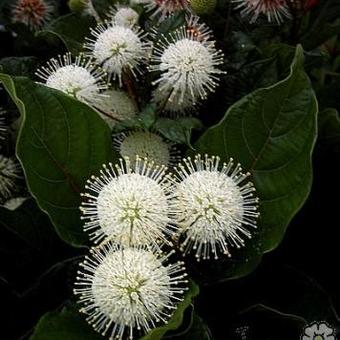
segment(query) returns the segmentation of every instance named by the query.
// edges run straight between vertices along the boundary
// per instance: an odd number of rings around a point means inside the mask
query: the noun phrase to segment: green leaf
[[[170,16],[164,20],[160,23],[157,29],[157,36],[159,36],[163,34],[168,34],[182,26],[185,22],[185,18],[186,12],[182,11]]]
[[[220,156],[224,161],[232,157],[241,163],[244,170],[252,173],[253,179],[260,201],[260,215],[257,231],[253,231],[253,239],[247,243],[247,247],[242,251],[239,259],[234,260],[238,263],[237,270],[230,273],[227,263],[223,274],[224,280],[249,273],[249,259],[256,265],[256,257],[275,248],[280,242],[290,221],[303,204],[309,194],[312,181],[312,170],[311,157],[317,134],[316,122],[317,102],[309,80],[303,69],[303,49],[298,46],[289,76],[282,81],[270,87],[258,90],[248,95],[230,107],[220,123],[208,129],[198,141],[195,146],[197,152]]]
[[[201,121],[196,118],[192,117],[182,117],[174,120],[167,118],[160,118],[155,122],[154,128],[170,141],[180,144],[185,144],[191,147],[191,134],[193,129],[198,129],[198,130],[203,128]]]
[[[58,311],[48,312],[41,318],[36,326],[33,334],[30,338],[30,340],[95,340],[103,340],[102,336],[95,332],[76,308],[76,306],[71,304]]]
[[[93,18],[89,16],[83,16],[75,13],[71,13],[59,17],[47,25],[44,30],[38,33],[38,36],[43,37],[47,35],[52,35],[56,36],[63,42],[66,47],[73,55],[77,55],[82,51],[85,37],[89,35],[91,26],[95,25],[95,22]]]
[[[57,236],[52,225],[47,215],[44,214],[38,207],[33,199],[26,199],[19,207],[14,210],[11,210],[1,206],[0,209],[0,225],[4,225],[9,230],[17,235],[33,248],[38,250],[42,250],[47,247],[55,239],[57,239]]]
[[[166,325],[156,328],[140,339],[143,340],[158,340],[162,338],[168,331],[175,330],[182,324],[184,312],[186,309],[192,302],[195,296],[199,295],[199,287],[192,281],[190,281],[189,289],[185,295],[184,299],[178,306],[178,307],[169,321]]]
[[[156,120],[156,106],[153,104],[148,104],[142,111],[142,112],[135,117],[119,122],[114,125],[112,129],[113,133],[118,133],[123,131],[127,129],[136,129],[149,130],[154,124]]]
[[[24,169],[26,179],[30,191],[37,201],[40,208],[49,215],[60,237],[65,241],[74,246],[79,246],[87,243],[87,236],[83,232],[79,214],[80,194],[84,187],[85,181],[105,163],[111,160],[113,156],[110,133],[108,126],[90,107],[60,92],[35,83],[24,77],[12,78],[8,75],[0,74],[0,79],[20,111],[23,119],[17,144],[17,155]]]
[[[211,332],[209,328],[203,320],[198,314],[194,312],[193,315],[193,319],[192,324],[189,330],[183,335],[179,337],[177,334],[176,338],[180,340],[212,340],[213,338],[211,334]]]

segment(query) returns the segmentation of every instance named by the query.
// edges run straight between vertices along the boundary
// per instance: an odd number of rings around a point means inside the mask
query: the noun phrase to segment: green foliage
[[[262,253],[272,250],[279,244],[289,223],[306,199],[310,190],[312,179],[312,170],[311,157],[316,137],[316,125],[317,103],[310,82],[303,69],[303,50],[298,46],[291,68],[291,73],[286,79],[270,87],[258,90],[248,95],[230,107],[222,121],[205,132],[195,145],[196,152],[219,155],[224,161],[232,157],[241,164],[244,170],[251,172],[260,202],[260,211],[259,226],[252,239],[246,248],[243,258],[250,258],[256,263],[255,258],[260,257]],[[238,274],[246,274],[249,270],[249,262],[238,263]],[[235,272],[228,273],[228,269],[222,273],[225,279],[235,277]]]
[[[46,26],[43,31],[39,32],[37,36],[44,37],[51,35],[55,36],[60,39],[71,53],[75,55],[82,51],[85,37],[89,35],[90,31],[90,27],[95,25],[95,21],[92,17],[88,16],[83,16],[75,13],[71,13],[57,18]]]
[[[60,92],[35,83],[26,78],[1,75],[0,79],[20,111],[23,119],[17,144],[17,154],[23,167],[30,191],[37,201],[41,209],[48,213],[58,233],[63,240],[75,246],[87,244],[87,238],[82,229],[79,212],[80,194],[84,188],[85,181],[100,168],[102,164],[112,159],[113,155],[109,128],[95,112],[87,106]]]
[[[30,340],[70,340],[99,340],[104,338],[95,332],[88,324],[85,320],[84,316],[79,313],[75,305],[70,304],[64,307],[63,307],[61,311],[55,311],[45,314],[40,320],[36,326],[33,334],[30,338]]]

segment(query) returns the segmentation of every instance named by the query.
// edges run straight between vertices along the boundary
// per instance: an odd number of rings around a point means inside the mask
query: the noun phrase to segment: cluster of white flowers
[[[247,181],[248,174],[243,174],[239,164],[234,165],[233,159],[221,164],[220,158],[197,155],[194,160],[187,158],[175,169],[176,175],[171,174],[164,165],[160,166],[136,156],[131,160],[127,157],[118,164],[104,166],[99,177],[93,176],[88,182],[81,207],[82,217],[85,221],[84,230],[89,233],[91,240],[100,244],[83,263],[76,282],[75,294],[80,296],[79,301],[84,307],[80,310],[88,315],[87,320],[99,331],[106,335],[110,331],[110,339],[121,339],[128,334],[132,339],[134,329],[148,331],[156,326],[159,321],[166,323],[180,300],[188,284],[182,262],[167,263],[174,250],[166,255],[161,254],[162,249],[177,246],[184,254],[195,253],[197,260],[213,258],[217,260],[219,252],[230,256],[229,247],[240,247],[244,245],[244,237],[251,238],[250,228],[256,228],[258,199],[254,195],[255,190],[251,182]],[[140,131],[125,137],[139,138]]]
[[[96,109],[102,114],[112,127],[117,121],[132,118],[138,108],[138,99],[129,91],[135,79],[147,69],[151,72],[151,77],[158,77],[153,82],[153,100],[159,107],[161,111],[180,113],[190,111],[200,101],[207,98],[208,94],[214,91],[218,83],[219,77],[223,72],[217,67],[223,63],[223,57],[221,51],[217,50],[210,30],[194,16],[188,16],[184,25],[168,36],[146,33],[138,25],[139,14],[128,6],[117,5],[111,9],[108,21],[97,25],[91,32],[91,36],[87,38],[84,46],[86,53],[77,57],[73,60],[69,53],[57,59],[51,59],[46,66],[38,70],[37,74],[47,86],[60,90],[91,106]],[[125,87],[129,95],[128,100],[122,99],[126,93],[111,89],[111,83],[116,81],[118,87]],[[163,4],[181,5],[181,1],[172,2],[164,1]],[[128,105],[129,111],[125,112]],[[129,100],[130,104],[126,105]]]

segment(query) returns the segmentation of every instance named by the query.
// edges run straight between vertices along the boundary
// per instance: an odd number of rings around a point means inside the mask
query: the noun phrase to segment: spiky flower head
[[[139,18],[139,14],[133,9],[131,7],[119,5],[115,5],[117,6],[112,7],[109,12],[109,18],[113,23],[118,25],[127,27],[131,27],[135,26],[138,22]]]
[[[36,30],[40,29],[43,25],[51,19],[52,14],[53,10],[53,6],[47,2],[43,0],[18,0],[15,4],[13,8],[12,13],[13,17],[12,18],[13,22],[21,23],[27,26],[32,30]]]
[[[19,177],[20,179],[20,169],[19,165],[16,161],[11,158],[8,158],[2,155],[0,155],[0,201],[9,198],[15,188],[15,182]]]
[[[155,46],[150,69],[152,71],[160,72],[160,76],[153,84],[157,86],[155,91],[157,96],[163,95],[163,100],[169,101],[169,105],[176,100],[177,105],[185,104],[188,108],[189,104],[193,106],[201,99],[206,99],[209,92],[213,92],[217,85],[218,75],[225,73],[216,67],[223,63],[223,56],[221,51],[216,49],[214,40],[210,40],[211,36],[206,34],[204,39],[196,34],[185,26],[171,34],[168,38],[161,39],[160,43]]]
[[[183,11],[190,11],[189,4],[188,0],[141,0],[137,3],[144,5],[144,6],[148,12],[151,11],[153,12],[151,16],[152,17],[158,17],[160,21],[164,20],[167,17],[178,12]]]
[[[92,63],[91,59],[86,58],[82,53],[73,60],[70,53],[68,53],[63,56],[59,56],[57,60],[53,58],[48,62],[46,66],[41,67],[36,73],[39,78],[43,80],[46,86],[59,90],[87,104],[92,105],[97,101],[100,96],[101,91],[107,89],[108,85],[105,80],[106,74],[102,69]]]
[[[133,339],[134,332],[139,333],[142,329],[146,334],[160,323],[166,323],[181,300],[184,293],[187,289],[188,283],[183,262],[170,263],[169,257],[173,254],[164,255],[139,247],[122,248],[116,245],[110,245],[100,249],[93,250],[91,255],[86,257],[81,265],[82,269],[78,273],[74,291],[83,307],[81,311],[88,315],[87,320],[96,330],[111,339]]]
[[[85,221],[84,231],[90,232],[90,238],[96,243],[111,240],[117,243],[127,245],[156,245],[160,242],[171,243],[167,240],[172,236],[176,229],[171,223],[174,212],[172,205],[172,189],[165,166],[156,166],[152,163],[137,157],[134,163],[128,159],[120,160],[120,164],[104,166],[99,177],[92,177],[88,182],[81,207],[82,217]]]
[[[118,78],[120,84],[122,84],[122,77],[124,72],[131,72],[135,77],[137,72],[141,72],[140,65],[144,63],[148,60],[148,55],[151,47],[150,42],[145,40],[147,35],[139,28],[130,28],[111,23],[106,24],[101,24],[91,31],[92,38],[88,38],[85,47],[88,51],[88,54],[94,58],[97,63],[102,66],[113,79]]]
[[[275,22],[280,25],[284,20],[284,18],[290,18],[291,16],[289,9],[288,0],[232,0],[236,5],[236,9],[242,9],[241,14],[242,15],[250,18],[250,23],[254,23],[260,15],[266,15],[268,22]]]
[[[168,166],[176,164],[179,158],[178,152],[174,145],[164,139],[158,134],[147,131],[133,131],[128,133],[122,133],[116,136],[114,140],[114,145],[120,153],[122,157],[128,157],[131,161],[135,161],[137,155],[143,158],[147,158],[152,161],[157,165],[161,166],[163,165]]]
[[[243,237],[251,238],[249,227],[256,227],[257,209],[258,200],[254,195],[255,190],[253,184],[245,179],[250,175],[242,173],[240,163],[235,166],[231,158],[228,163],[220,164],[220,158],[213,156],[211,158],[206,155],[203,159],[198,154],[193,161],[189,158],[184,160],[184,164],[180,164],[177,170],[178,177],[181,181],[176,187],[175,191],[176,209],[177,213],[176,220],[179,227],[180,241],[182,238],[181,249],[186,253],[195,252],[197,259],[208,259],[212,256],[217,259],[220,251],[230,256],[229,246],[240,247],[244,245]]]
[[[98,101],[96,102],[95,107],[99,112],[102,118],[106,121],[108,125],[112,128],[117,122],[130,119],[137,115],[138,111],[134,102],[125,92],[120,90],[110,89],[111,90],[104,91]]]

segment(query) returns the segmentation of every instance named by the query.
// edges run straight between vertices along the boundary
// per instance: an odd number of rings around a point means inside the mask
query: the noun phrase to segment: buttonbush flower
[[[137,24],[139,19],[139,15],[135,10],[130,7],[118,5],[116,5],[110,9],[109,17],[111,21],[115,24],[122,26],[128,27],[132,27],[136,25]]]
[[[100,68],[93,64],[91,60],[85,57],[81,53],[73,62],[70,52],[56,59],[52,58],[47,64],[48,65],[40,68],[36,73],[37,76],[41,78],[46,86],[59,90],[77,99],[90,105],[92,105],[97,101],[101,91],[107,89],[108,85],[105,81],[106,73]]]
[[[288,2],[287,0],[233,0],[233,2],[237,4],[236,9],[242,8],[241,15],[246,16],[250,18],[250,23],[254,23],[258,18],[261,14],[267,17],[268,22],[275,22],[279,24],[283,22],[285,17],[290,18],[291,16],[289,9]]]
[[[171,15],[180,11],[190,11],[189,4],[188,0],[142,0],[137,2],[141,3],[140,4],[144,5],[147,11],[153,11],[153,13],[151,17],[159,17],[160,22],[161,21],[163,20],[170,15]]]
[[[168,100],[171,107],[171,102],[176,102],[176,105],[187,104],[184,106],[194,105],[201,99],[205,99],[209,92],[213,92],[216,88],[219,74],[224,73],[216,67],[223,63],[222,52],[215,49],[215,42],[210,39],[206,32],[204,39],[185,26],[171,34],[168,38],[164,37],[154,48],[154,53],[151,59],[152,63],[149,70],[160,72],[160,77],[154,83],[157,87],[155,91],[159,102],[161,94],[164,100]]]
[[[15,181],[19,178],[20,170],[19,164],[11,158],[8,158],[2,155],[0,155],[0,201],[9,198],[14,190],[15,186]]]
[[[229,245],[239,247],[244,245],[243,236],[248,238],[252,237],[248,227],[256,228],[257,208],[258,199],[254,195],[255,190],[251,182],[245,181],[250,174],[243,174],[238,163],[235,167],[232,159],[220,166],[220,158],[214,156],[210,158],[206,155],[203,159],[198,154],[193,161],[189,158],[184,160],[184,164],[180,164],[177,170],[178,178],[181,182],[176,185],[175,194],[177,213],[176,217],[182,241],[181,248],[185,253],[195,252],[197,259],[209,259],[212,254],[217,260],[219,250],[230,256]]]
[[[122,248],[116,245],[110,245],[100,249],[93,250],[91,256],[87,256],[81,266],[76,282],[76,287],[74,291],[83,307],[81,311],[88,315],[87,320],[96,330],[104,335],[108,334],[109,339],[121,339],[126,338],[133,339],[133,332],[143,330],[146,334],[159,323],[166,323],[182,298],[188,283],[183,262],[172,263],[168,260],[172,253],[165,255],[153,252],[140,247]]]
[[[86,192],[83,196],[84,200],[81,207],[82,217],[86,222],[84,227],[85,231],[90,232],[90,238],[96,243],[106,240],[111,240],[124,245],[154,245],[160,242],[168,242],[168,238],[172,235],[176,229],[171,223],[173,215],[171,183],[168,181],[169,175],[166,175],[166,166],[154,166],[153,162],[149,162],[136,156],[136,160],[132,162],[127,158],[119,164],[104,166],[99,177],[92,177],[86,186]]]
[[[135,77],[137,72],[141,72],[140,65],[144,63],[148,60],[148,55],[151,46],[149,42],[145,40],[147,34],[138,28],[131,28],[122,26],[112,23],[100,24],[96,28],[91,30],[92,38],[88,38],[85,47],[88,51],[88,54],[94,58],[98,64],[102,66],[105,71],[114,79],[118,78],[121,85],[122,81],[123,72],[130,71]]]
[[[174,165],[179,159],[178,152],[172,143],[165,141],[162,137],[157,134],[146,131],[135,131],[128,133],[122,133],[115,137],[114,141],[114,145],[120,153],[122,157],[128,157],[131,161],[135,161],[137,155],[143,158],[147,158],[155,163],[155,164],[160,166],[165,165],[165,166]]]
[[[29,27],[30,29],[35,30],[39,29],[47,22],[51,19],[51,15],[53,11],[53,6],[47,2],[43,0],[18,0],[15,4],[13,8],[12,13],[13,17],[12,18],[13,22],[18,22],[23,24]]]

